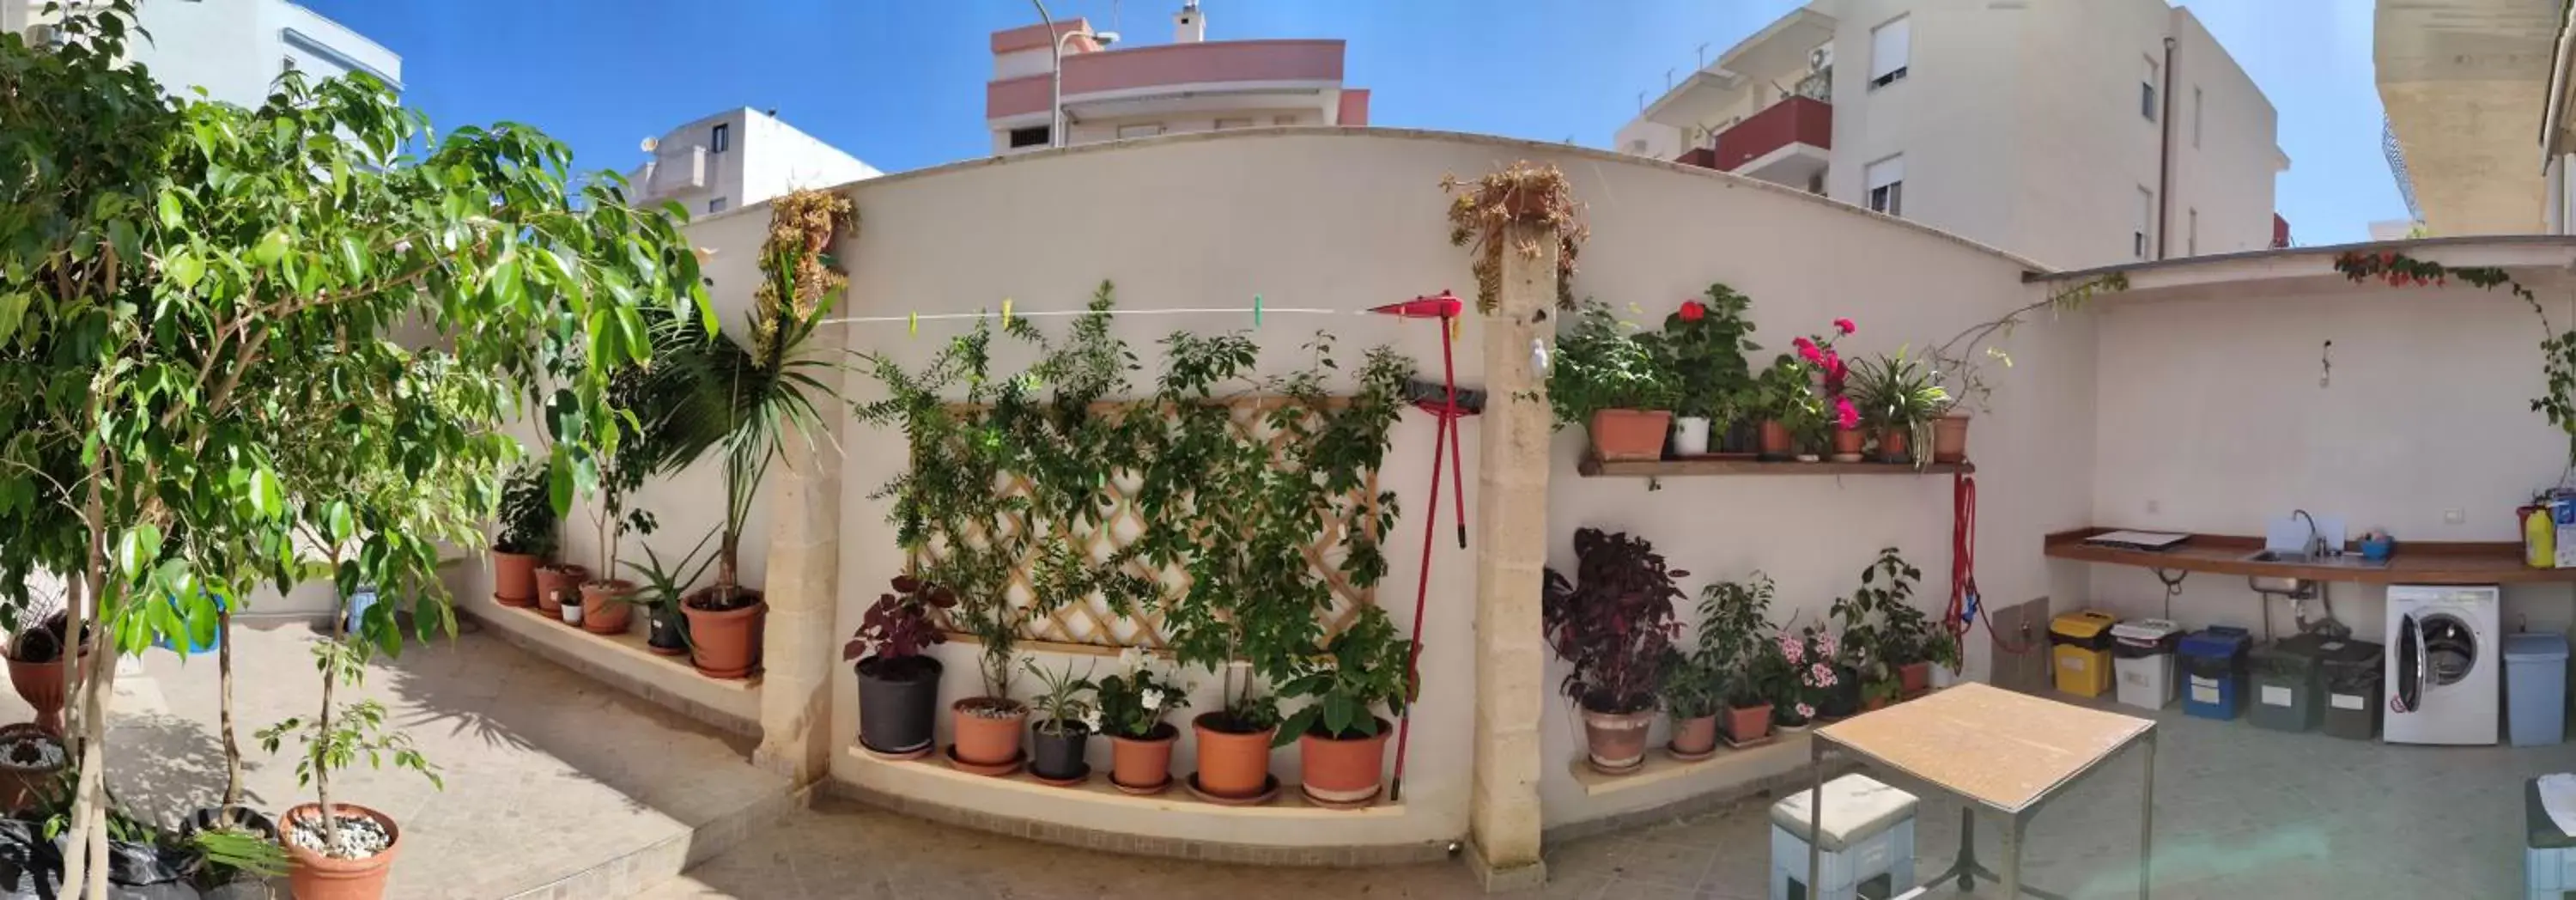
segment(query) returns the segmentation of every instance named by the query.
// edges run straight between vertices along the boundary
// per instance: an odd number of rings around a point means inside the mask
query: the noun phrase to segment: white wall
[[[801,188],[825,188],[876,176],[882,173],[841,150],[790,125],[778,117],[745,110],[736,146],[741,156],[740,183],[733,196],[733,205],[743,206],[777,197]]]
[[[2173,84],[2172,223],[2167,255],[2178,258],[2190,254],[2188,210],[2199,211],[2198,253],[2203,255],[2261,250],[2270,247],[2280,152],[2277,145],[2277,112],[2259,88],[2199,21],[2186,8],[2174,8],[2171,16],[2177,41]],[[2193,146],[2193,89],[2201,90],[2201,141]]]
[[[284,34],[288,29],[390,79],[400,88],[401,56],[312,11],[283,0],[145,0],[138,9],[138,23],[153,34],[154,41],[133,41],[128,53],[151,70],[157,80],[176,94],[194,85],[206,87],[210,99],[247,106],[262,103],[290,57],[298,69],[317,79],[344,75],[353,69],[341,59],[290,44]]]

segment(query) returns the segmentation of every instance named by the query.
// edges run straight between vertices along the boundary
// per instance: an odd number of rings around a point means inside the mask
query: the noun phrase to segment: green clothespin
[[[1263,300],[1262,295],[1256,294],[1253,299],[1252,314],[1253,323],[1256,329],[1261,326],[1263,315]]]
[[[913,311],[908,314],[908,336],[917,336],[919,319],[917,311]]]

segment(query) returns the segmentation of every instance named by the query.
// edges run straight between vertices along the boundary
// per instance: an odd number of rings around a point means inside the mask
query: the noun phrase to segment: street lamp
[[[1054,39],[1050,42],[1051,66],[1050,132],[1050,147],[1066,147],[1061,84],[1063,42],[1077,36],[1088,36],[1101,46],[1113,45],[1119,38],[1117,32],[1073,31],[1059,35],[1055,34],[1054,23],[1042,0],[1031,0],[1047,30]]]

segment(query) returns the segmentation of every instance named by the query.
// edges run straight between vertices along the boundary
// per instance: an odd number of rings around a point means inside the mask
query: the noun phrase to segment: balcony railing
[[[1081,95],[1163,88],[1182,90],[1230,84],[1335,84],[1343,80],[1344,41],[1295,39],[1184,43],[1068,55],[1064,60],[1062,90],[1068,102]],[[987,118],[1045,111],[1050,91],[1048,76],[1043,73],[987,83]]]
[[[1801,144],[1824,150],[1831,149],[1832,105],[1807,97],[1793,95],[1761,111],[1719,134],[1715,144],[1715,168],[1724,171],[1734,171],[1785,146]]]

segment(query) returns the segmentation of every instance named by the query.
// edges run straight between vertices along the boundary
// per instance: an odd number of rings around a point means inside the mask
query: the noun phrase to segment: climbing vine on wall
[[[2334,269],[2355,283],[2376,280],[2393,287],[2445,286],[2453,279],[2484,290],[2502,288],[2527,304],[2541,324],[2545,394],[2530,401],[2530,408],[2570,437],[2569,464],[2576,467],[2576,331],[2557,331],[2535,293],[2517,281],[2503,267],[2453,267],[2391,251],[2342,253],[2335,258]]]

